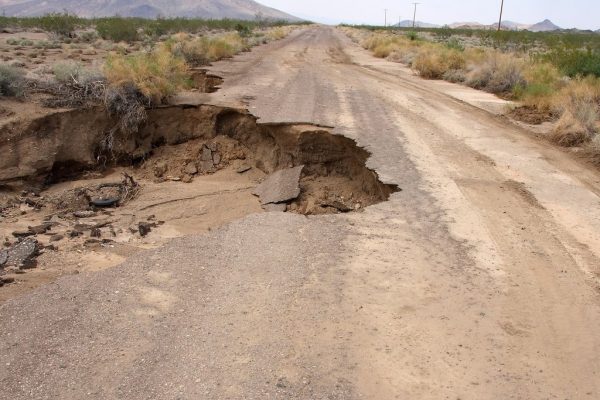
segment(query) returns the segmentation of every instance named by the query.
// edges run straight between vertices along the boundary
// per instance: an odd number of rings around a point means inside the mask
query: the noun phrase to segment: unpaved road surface
[[[161,248],[138,253],[116,268],[66,277],[0,306],[0,398],[7,399],[600,399],[600,177],[566,154],[532,138],[528,132],[478,107],[497,106],[498,100],[480,93],[421,80],[398,65],[375,59],[332,28],[314,27],[231,60],[216,64],[210,71],[226,79],[221,91],[194,99],[215,104],[244,104],[264,122],[311,122],[335,127],[334,131],[354,139],[372,153],[369,163],[383,181],[402,187],[390,200],[352,214],[307,217],[286,213],[254,214],[206,234],[178,239]]]

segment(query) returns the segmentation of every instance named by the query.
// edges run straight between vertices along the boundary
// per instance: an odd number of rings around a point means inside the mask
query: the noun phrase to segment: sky
[[[388,21],[397,22],[399,18],[412,20],[413,8],[412,1],[421,2],[417,9],[417,20],[441,25],[456,22],[477,22],[489,24],[498,20],[501,0],[308,0],[257,0],[262,4],[282,10],[296,16],[318,22],[333,24],[344,22],[349,23],[359,23],[384,25],[384,9],[388,8]],[[505,0],[503,19],[523,23],[536,23],[548,18],[562,28],[600,29],[600,0]]]

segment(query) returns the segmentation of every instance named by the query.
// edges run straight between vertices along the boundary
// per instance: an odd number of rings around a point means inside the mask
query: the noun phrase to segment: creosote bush
[[[21,97],[23,94],[25,83],[24,72],[20,69],[12,66],[4,65],[0,64],[0,96]]]

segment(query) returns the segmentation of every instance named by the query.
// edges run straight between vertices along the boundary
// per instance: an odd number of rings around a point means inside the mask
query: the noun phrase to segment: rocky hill
[[[0,8],[6,16],[38,16],[53,12],[62,12],[66,11],[84,17],[116,16],[154,18],[159,16],[168,17],[194,17],[211,19],[232,18],[249,20],[258,18],[296,21],[298,18],[278,10],[260,4],[252,0],[0,0]]]

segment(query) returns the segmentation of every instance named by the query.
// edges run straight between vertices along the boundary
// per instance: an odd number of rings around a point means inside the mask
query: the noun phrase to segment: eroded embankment
[[[211,174],[236,160],[244,160],[247,165],[268,174],[282,169],[304,165],[300,183],[301,194],[287,209],[306,214],[345,211],[361,208],[387,199],[396,187],[381,183],[374,171],[366,167],[368,152],[357,146],[353,140],[331,133],[329,128],[305,124],[260,124],[255,117],[244,110],[207,105],[191,106],[164,106],[149,110],[147,121],[134,133],[125,133],[114,129],[118,121],[99,108],[58,112],[31,121],[10,123],[0,129],[0,185],[12,187],[35,186],[39,187],[75,177],[84,170],[100,169],[118,165],[130,165],[141,173],[156,169],[156,157],[162,154],[164,164],[153,178],[159,179],[167,177],[189,181],[195,175]],[[207,144],[220,155],[212,168],[206,168],[202,153]],[[188,143],[186,152],[177,152],[176,147]],[[196,143],[196,150],[190,150],[189,143]]]

